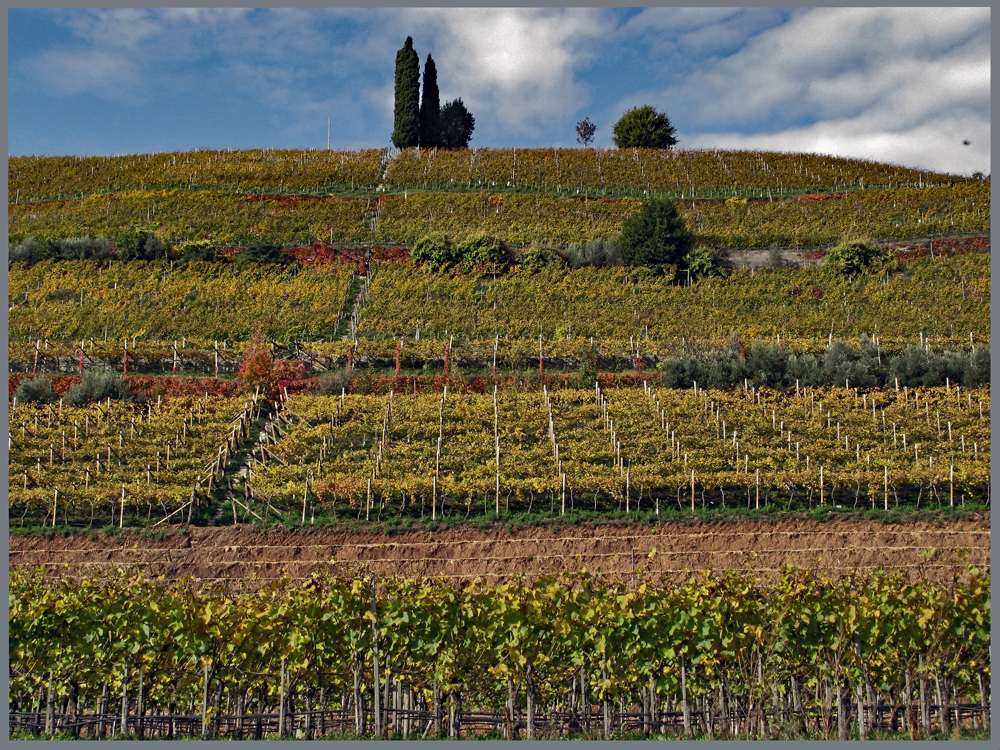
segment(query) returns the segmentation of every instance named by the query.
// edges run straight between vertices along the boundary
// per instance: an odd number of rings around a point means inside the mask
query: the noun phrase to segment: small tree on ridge
[[[597,127],[589,121],[589,117],[577,123],[576,128],[577,138],[577,142],[582,144],[586,148],[593,139],[596,131]]]
[[[660,113],[652,106],[646,105],[627,110],[613,127],[615,145],[619,148],[670,148],[678,142],[675,136],[675,130],[665,112]]]

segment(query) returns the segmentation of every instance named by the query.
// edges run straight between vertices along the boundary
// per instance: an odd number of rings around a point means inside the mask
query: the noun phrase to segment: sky
[[[312,9],[228,8],[8,9],[8,148],[11,155],[100,155],[231,148],[326,148],[329,116],[332,149],[377,148],[391,146],[395,55],[411,35],[422,66],[430,53],[437,66],[441,103],[460,97],[476,119],[471,147],[576,147],[575,124],[586,117],[598,127],[593,146],[613,147],[613,124],[629,108],[649,104],[666,113],[677,130],[680,148],[730,148],[833,154],[956,174],[990,173],[990,8],[430,8]]]

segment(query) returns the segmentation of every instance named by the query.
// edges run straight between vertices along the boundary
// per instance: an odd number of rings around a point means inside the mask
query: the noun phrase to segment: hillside
[[[8,203],[36,202],[113,191],[179,189],[207,189],[249,193],[321,194],[352,190],[362,194],[410,189],[491,190],[520,189],[547,192],[605,191],[608,195],[652,192],[680,198],[759,197],[897,187],[925,187],[978,183],[978,179],[928,172],[873,162],[810,154],[680,149],[670,151],[639,149],[514,149],[325,151],[259,150],[198,151],[104,157],[8,157]]]
[[[719,248],[830,245],[849,234],[888,239],[989,230],[989,181],[911,170],[861,161],[807,155],[748,152],[564,149],[448,151],[362,152],[286,151],[192,152],[121,157],[9,157],[9,239],[13,244],[30,236],[53,239],[87,235],[114,237],[128,226],[139,225],[174,244],[207,236],[223,244],[309,245],[314,239],[335,243],[412,243],[431,232],[485,231],[517,246],[535,241],[556,244],[617,237],[623,220],[637,209],[643,195],[656,194],[675,198],[698,242]]]
[[[367,736],[377,708],[393,736],[515,737],[526,728],[552,738],[648,734],[809,738],[848,734],[845,716],[874,737],[925,736],[988,732],[991,467],[990,182],[816,155],[702,151],[508,150],[447,152],[206,151],[102,158],[9,158],[9,482],[12,736],[135,731],[139,737]],[[724,256],[726,266],[676,275],[670,268],[634,267],[571,243],[619,237],[623,222],[652,194],[673,197],[701,249]],[[497,250],[487,263],[418,264],[417,241],[440,232]],[[828,248],[846,238],[867,237],[884,251],[862,269],[839,268]]]

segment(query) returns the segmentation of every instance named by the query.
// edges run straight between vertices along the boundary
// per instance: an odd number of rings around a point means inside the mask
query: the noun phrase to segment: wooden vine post
[[[888,466],[884,464],[884,510],[888,511],[889,507],[888,502]]]
[[[54,675],[53,670],[49,670],[49,675],[46,701],[45,734],[49,736],[54,735],[55,715],[55,704]]]
[[[495,499],[495,511],[498,517],[499,515],[500,473],[500,450],[498,426],[498,390],[497,385],[494,385],[494,424],[495,444],[496,466]],[[495,371],[495,349],[494,351],[494,373]]]
[[[952,462],[949,469],[949,479],[950,499],[950,503],[951,507],[954,507],[954,465]]]
[[[379,682],[378,637],[377,623],[374,616],[377,615],[376,596],[376,585],[374,572],[370,576],[370,609],[373,616],[372,628],[373,672],[374,723],[375,737],[382,737],[382,724]]]
[[[122,692],[121,715],[119,730],[120,735],[126,735],[128,730],[128,689],[127,685],[128,681],[128,664],[123,665],[123,681]]]
[[[209,731],[208,712],[209,675],[209,665],[205,664],[203,668],[203,696],[201,718],[201,734],[206,737]],[[284,664],[284,660],[282,660],[282,665]]]

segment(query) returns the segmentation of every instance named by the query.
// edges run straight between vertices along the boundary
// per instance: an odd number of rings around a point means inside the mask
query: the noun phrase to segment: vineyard
[[[267,242],[289,245],[308,245],[316,238],[337,242],[414,242],[432,232],[486,231],[516,246],[537,241],[560,244],[619,236],[623,220],[639,209],[639,199],[586,199],[548,194],[506,194],[490,192],[422,193],[349,199],[302,196],[272,196],[211,190],[195,192],[174,189],[158,191],[139,190],[87,196],[80,199],[8,205],[9,240],[12,245],[28,237],[58,239],[82,236],[115,237],[123,228],[139,224],[174,244],[209,237],[219,242],[240,245]],[[950,187],[885,189],[843,194],[748,201],[744,199],[679,201],[678,208],[699,243],[721,247],[813,246],[835,244],[847,233],[885,239],[989,231],[990,185],[977,183]]]
[[[333,151],[300,151],[265,149],[248,151],[230,150],[220,151],[202,150],[179,153],[144,154],[108,157],[9,157],[9,203],[27,203],[109,192],[182,189],[193,190],[221,190],[247,193],[276,192],[305,193],[331,188],[375,189],[380,168],[387,155],[387,150]]]
[[[959,187],[915,189],[904,188],[839,195],[817,200],[806,197],[771,200],[678,201],[678,209],[698,242],[721,248],[830,245],[849,233],[888,239],[942,233],[981,231],[989,226],[989,187],[972,185]],[[482,193],[431,193],[389,197],[381,208],[372,241],[413,241],[433,232],[457,233],[472,228],[488,232],[511,243],[525,245],[535,241],[560,244],[618,237],[623,220],[639,209],[639,200],[601,198],[593,200],[566,196]]]
[[[299,151],[261,149],[95,157],[9,157],[9,593],[10,737],[165,738],[805,739],[985,738],[990,732],[990,180],[819,155],[691,150],[533,149]],[[723,258],[721,275],[580,262],[571,243],[616,239],[650,194],[673,198],[699,249]],[[430,235],[504,241],[496,262],[436,269],[412,261],[407,247]],[[847,274],[825,252],[846,238],[866,238],[888,250],[869,270]]]
[[[695,286],[678,285],[639,269],[593,268],[456,275],[387,262],[378,265],[356,288],[351,264],[245,268],[215,263],[98,264],[87,261],[48,261],[10,268],[8,361],[11,371],[74,371],[93,366],[127,371],[141,369],[213,373],[233,371],[255,322],[283,353],[328,370],[352,365],[372,369],[399,366],[408,371],[443,367],[446,349],[455,365],[474,370],[513,370],[576,367],[594,357],[606,369],[656,368],[667,356],[710,348],[722,349],[738,338],[748,350],[755,340],[779,344],[790,354],[820,354],[835,340],[872,341],[881,360],[915,346],[968,352],[989,347],[990,272],[988,254],[910,260],[901,270],[878,277],[843,278],[815,269],[775,269],[765,273],[737,272],[725,278],[703,278]]]
[[[228,347],[248,339],[256,322],[264,323],[266,336],[282,341],[326,337],[337,329],[352,277],[352,268],[343,264],[306,268],[269,265],[241,268],[219,263],[199,262],[175,266],[168,262],[99,264],[86,261],[44,261],[28,267],[11,268],[7,290],[10,303],[8,333],[12,342],[20,339],[33,345],[35,340],[76,341],[75,348],[66,348],[67,356],[79,355],[81,338],[87,354],[109,340],[120,363],[126,339],[132,353],[139,342],[184,340],[182,348],[212,348],[216,339]]]
[[[179,585],[168,588],[142,578],[46,580],[37,573],[12,571],[10,584],[11,726],[91,737],[111,734],[170,738],[198,734],[252,738],[278,734],[312,738],[332,732],[356,736],[433,737],[491,736],[499,738],[620,737],[625,733],[748,739],[872,737],[876,733],[908,731],[910,738],[949,735],[955,726],[988,727],[990,579],[975,569],[946,585],[906,581],[885,570],[833,581],[791,566],[769,584],[736,572],[698,575],[679,585],[638,578],[613,584],[583,571],[493,586],[476,579],[460,589],[434,580],[319,576],[300,588],[284,582],[236,598]]]
[[[946,494],[949,502],[986,502],[988,491],[988,393],[937,390],[863,394],[841,388],[802,391],[798,396],[756,390],[739,392],[615,389],[603,393],[598,386],[592,392],[569,389],[531,394],[496,391],[492,394],[295,397],[289,400],[249,479],[249,493],[258,501],[288,508],[311,493],[313,509],[334,509],[338,499],[347,514],[428,514],[444,513],[446,503],[476,515],[546,505],[549,511],[563,513],[576,507],[640,509],[668,504],[717,507],[727,502],[759,506],[762,501],[801,506],[855,504],[865,507],[917,502]],[[978,406],[986,399],[982,418]]]
[[[217,189],[248,193],[303,193],[349,189],[371,191],[383,184],[385,188],[484,189],[525,188],[548,192],[594,190],[606,195],[657,192],[680,198],[707,197],[772,197],[805,192],[830,192],[879,187],[924,187],[971,182],[969,178],[931,173],[866,161],[806,154],[681,150],[665,152],[643,149],[478,149],[459,151],[433,150],[295,151],[269,149],[261,150],[196,151],[108,157],[9,157],[8,203],[28,203],[108,192],[163,189]]]
[[[145,409],[110,401],[86,407],[14,407],[10,414],[9,514],[12,521],[20,515],[21,524],[29,517],[32,524],[50,525],[88,522],[123,527],[127,512],[131,523],[157,524],[173,517],[175,524],[186,517],[176,515],[185,510],[188,524],[195,508],[208,498],[221,477],[229,459],[249,435],[249,427],[259,414],[260,404],[237,397],[208,397],[158,400],[156,404],[148,402]],[[139,511],[147,509],[143,521]]]
[[[989,256],[977,254],[945,259],[923,259],[908,264],[904,272],[874,278],[852,279],[834,276],[819,269],[781,269],[762,274],[735,273],[726,278],[704,278],[695,287],[679,286],[641,269],[607,268],[558,269],[500,274],[462,275],[389,265],[377,268],[372,277],[360,326],[361,336],[372,339],[407,336],[406,346],[417,346],[416,338],[442,339],[450,336],[484,343],[500,336],[503,356],[518,339],[527,342],[542,336],[550,356],[565,356],[558,349],[568,346],[578,351],[582,338],[608,342],[608,348],[655,353],[685,342],[712,342],[720,346],[734,334],[749,343],[758,337],[772,341],[779,336],[792,351],[816,351],[834,337],[857,340],[861,335],[877,336],[887,351],[896,351],[929,337],[940,348],[960,348],[970,341],[989,341]]]
[[[18,405],[11,409],[9,504],[12,523],[49,526],[129,524],[156,525],[182,509],[220,516],[223,504],[230,505],[229,523],[277,518],[292,524],[315,523],[316,516],[376,519],[404,516],[435,519],[448,513],[498,518],[527,509],[560,515],[580,509],[629,511],[737,507],[830,508],[983,507],[989,505],[989,390],[956,387],[862,392],[848,387],[804,388],[794,395],[757,387],[734,391],[659,389],[643,384],[643,388],[541,390],[532,394],[515,389],[478,394],[437,393],[323,396],[300,394],[267,404],[258,398],[241,404],[238,397],[160,400],[142,405],[98,404],[82,408]],[[240,472],[225,471],[261,416],[268,417]]]
[[[862,161],[817,155],[764,152],[734,152],[714,150],[599,149],[474,149],[470,151],[404,151],[390,164],[384,181],[394,188],[411,187],[450,189],[462,184],[468,189],[490,189],[519,188],[571,193],[590,191],[601,196],[659,193],[675,198],[720,197],[764,198],[811,192],[831,192],[879,187],[926,186],[967,182],[968,178],[929,174],[914,170]]]
[[[10,205],[8,210],[10,243],[29,237],[58,239],[81,236],[115,236],[124,228],[137,225],[153,230],[174,243],[210,237],[221,243],[277,242],[288,245],[309,245],[314,237],[351,241],[367,239],[369,235],[365,222],[369,201],[363,199],[305,198],[299,196],[271,197],[210,190],[194,192],[173,189],[160,191],[139,190],[89,196],[76,200]]]

